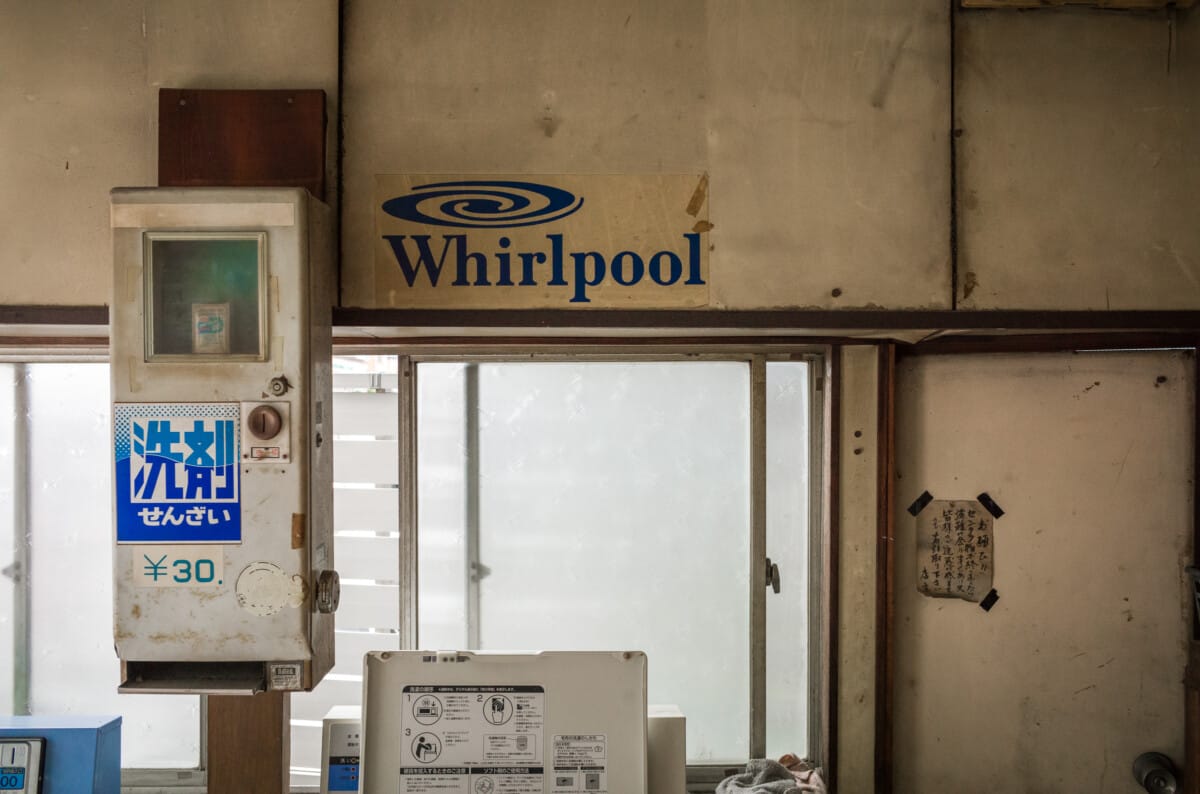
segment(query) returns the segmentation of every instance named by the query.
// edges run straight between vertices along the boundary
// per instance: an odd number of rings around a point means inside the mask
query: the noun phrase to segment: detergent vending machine
[[[114,286],[110,312],[115,544],[115,645],[121,661],[121,691],[226,694],[312,689],[333,665],[334,616],[339,594],[332,539],[331,312],[333,250],[330,209],[303,190],[262,188],[128,188],[111,192]]]

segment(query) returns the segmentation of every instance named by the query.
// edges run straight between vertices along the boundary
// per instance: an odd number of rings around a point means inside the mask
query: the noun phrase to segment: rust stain
[[[888,56],[883,72],[872,94],[870,104],[877,109],[883,109],[893,86],[897,68],[902,57],[905,45],[913,33],[913,25],[910,24],[903,33]]]
[[[700,179],[695,190],[688,203],[686,209],[687,214],[697,217],[706,200],[709,181],[708,174],[703,174]]]
[[[203,636],[195,631],[182,631],[171,633],[157,633],[149,635],[149,640],[155,643],[174,644],[182,642],[186,643],[199,641]]]
[[[141,610],[140,605],[135,603],[131,609],[131,614],[134,619],[139,619],[141,616]]]
[[[965,274],[963,286],[963,299],[968,300],[979,285],[978,277],[974,271],[969,271]]]
[[[714,224],[704,220],[699,220],[693,227],[692,232],[701,233],[707,232],[714,228]]]
[[[291,547],[293,550],[305,548],[306,526],[305,514],[301,513],[293,513],[291,525]]]
[[[546,138],[553,138],[562,123],[561,119],[555,117],[551,109],[548,106],[544,115],[538,119],[538,124],[542,129]]]

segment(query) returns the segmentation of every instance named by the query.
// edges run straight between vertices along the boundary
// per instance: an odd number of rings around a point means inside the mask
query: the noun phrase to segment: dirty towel
[[[800,794],[804,792],[817,790],[799,782],[787,768],[772,760],[753,760],[747,765],[746,772],[727,778],[718,785],[715,794],[736,794],[736,792],[747,792],[751,794]]]
[[[800,784],[800,792],[813,792],[817,794],[827,794],[827,788],[821,776],[821,771],[810,761],[798,757],[789,753],[779,758],[779,763],[788,769]]]

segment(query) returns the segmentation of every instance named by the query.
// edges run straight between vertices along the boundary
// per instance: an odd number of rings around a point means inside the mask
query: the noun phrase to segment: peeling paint
[[[173,645],[194,643],[202,639],[202,635],[198,632],[194,631],[181,631],[177,632],[163,632],[150,634],[148,638],[152,643],[168,644]]]
[[[913,32],[914,26],[910,23],[895,45],[887,61],[883,72],[871,96],[870,105],[877,109],[883,109],[894,84],[895,75],[906,44]]]
[[[709,177],[705,173],[700,179],[686,207],[686,213],[696,218],[702,208],[706,200],[709,183]]]
[[[238,605],[247,612],[264,618],[277,613],[286,607],[297,608],[304,602],[307,596],[307,582],[299,575],[290,576],[279,566],[269,562],[256,562],[246,567],[239,576],[235,588]]]
[[[545,114],[539,118],[537,123],[543,130],[545,137],[551,138],[555,135],[562,123],[561,119],[555,117],[552,111],[547,107]]]
[[[974,271],[967,271],[964,277],[963,288],[963,299],[966,300],[970,298],[973,293],[979,286],[979,281],[977,275]]]

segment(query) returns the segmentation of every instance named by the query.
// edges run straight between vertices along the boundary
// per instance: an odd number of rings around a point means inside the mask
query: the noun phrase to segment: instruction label
[[[554,735],[553,740],[553,791],[557,794],[571,792],[585,792],[591,794],[607,794],[607,737],[603,734],[579,734],[575,735]]]
[[[405,686],[403,692],[400,757],[401,794],[543,794],[545,777],[544,756],[545,692],[542,686]]]
[[[359,722],[335,722],[329,725],[328,766],[328,783],[327,787],[329,792],[358,792],[359,787],[361,744],[361,726]]]
[[[269,667],[269,682],[271,690],[283,691],[298,690],[302,688],[301,683],[302,665],[298,663],[271,663]]]

